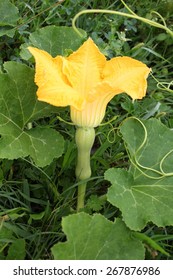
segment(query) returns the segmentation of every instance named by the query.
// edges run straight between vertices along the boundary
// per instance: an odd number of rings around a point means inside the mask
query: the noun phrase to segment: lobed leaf
[[[105,260],[136,259],[144,259],[144,247],[140,241],[131,236],[131,232],[119,218],[114,222],[107,220],[104,216],[97,214],[91,216],[85,213],[79,213],[63,218],[62,222],[62,226],[63,230],[67,237],[67,241],[63,243],[59,243],[55,244],[52,248],[52,252],[55,259],[62,260]]]
[[[7,73],[0,73],[0,82],[1,86],[0,91],[0,133],[1,137],[0,142],[0,158],[15,159],[21,157],[31,156],[36,164],[41,167],[45,166],[51,163],[53,159],[62,155],[64,143],[63,137],[56,131],[50,128],[36,127],[29,129],[26,125],[39,118],[47,116],[54,112],[58,112],[58,109],[45,103],[38,101],[36,97],[36,87],[34,83],[34,70],[25,65],[14,62],[5,62],[4,67]]]
[[[105,179],[110,181],[112,185],[109,189],[107,195],[108,201],[113,205],[119,208],[122,212],[123,218],[127,226],[134,230],[140,230],[145,227],[148,222],[152,222],[158,226],[162,227],[170,225],[173,225],[173,155],[172,151],[173,135],[173,131],[156,119],[141,121],[135,118],[130,118],[123,122],[120,129],[131,161],[131,166],[129,171],[121,169],[112,168],[105,172]]]

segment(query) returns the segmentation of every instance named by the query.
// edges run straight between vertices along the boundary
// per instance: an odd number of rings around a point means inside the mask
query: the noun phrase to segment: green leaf
[[[62,260],[106,260],[137,259],[144,259],[144,248],[141,242],[133,237],[131,237],[131,232],[119,218],[114,223],[108,220],[103,216],[99,214],[95,214],[93,217],[85,213],[79,213],[63,218],[62,223],[62,227],[64,232],[67,236],[67,242],[55,244],[52,248],[52,252],[55,259]]]
[[[173,225],[173,151],[172,147],[173,139],[173,131],[156,119],[141,121],[135,118],[129,118],[123,122],[120,129],[132,164],[129,171],[114,168],[110,169],[105,172],[105,179],[110,181],[112,185],[109,189],[107,194],[108,200],[111,204],[119,208],[122,212],[123,218],[127,226],[134,230],[140,230],[145,227],[148,222],[152,222],[158,226],[164,226]]]
[[[14,239],[12,230],[9,229],[5,227],[4,226],[3,221],[2,223],[0,219],[1,224],[0,222],[0,252],[2,252],[7,245],[11,242],[14,240],[12,239]]]
[[[57,113],[58,109],[45,103],[38,101],[36,97],[36,87],[34,83],[34,70],[25,65],[14,62],[8,62],[4,64],[4,68],[8,73],[1,73],[0,76],[0,131],[1,138],[0,143],[0,158],[15,159],[21,157],[31,156],[36,164],[41,167],[45,166],[51,163],[54,158],[57,158],[62,155],[64,143],[63,137],[56,131],[50,128],[39,127],[30,128],[26,126],[30,123],[32,127],[32,121],[42,117],[50,115],[53,111]]]
[[[23,239],[18,239],[16,240],[11,244],[9,248],[7,257],[5,258],[8,260],[24,260],[26,254],[25,247],[25,240]]]
[[[103,201],[96,195],[91,195],[88,200],[86,206],[88,208],[94,211],[99,211],[103,208],[104,202],[105,201]]]
[[[0,37],[6,35],[7,35],[7,36],[12,38],[13,37],[15,33],[15,29],[10,26],[0,26]]]
[[[21,50],[20,54],[23,59],[27,60],[33,56],[31,54],[27,49],[28,46],[33,46],[44,50],[51,54],[52,56],[61,55],[66,55],[67,51],[68,53],[70,48],[71,50],[72,51],[77,50],[83,42],[84,38],[82,38],[76,33],[72,27],[68,27],[62,26],[61,27],[55,26],[48,26],[40,29],[32,33],[29,38],[29,43],[26,44],[26,43],[21,46]],[[84,36],[85,37],[86,35],[85,31],[80,29]]]
[[[8,0],[0,0],[0,36],[7,35],[12,38],[15,32],[16,31],[12,28],[17,25],[16,24],[19,18],[19,13],[17,7],[14,5]]]

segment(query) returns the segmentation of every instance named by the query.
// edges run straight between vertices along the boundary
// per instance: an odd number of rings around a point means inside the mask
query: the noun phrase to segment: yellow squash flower
[[[55,106],[70,106],[71,118],[74,124],[80,127],[96,127],[101,123],[104,117],[107,104],[115,95],[125,92],[133,99],[141,99],[146,95],[147,82],[146,80],[150,70],[145,64],[129,57],[118,57],[107,60],[105,56],[100,51],[90,37],[79,49],[67,57],[59,56],[59,55],[54,58],[45,51],[32,47],[28,48],[35,58],[36,62],[36,70],[35,81],[38,87],[37,95],[39,100],[46,102]]]

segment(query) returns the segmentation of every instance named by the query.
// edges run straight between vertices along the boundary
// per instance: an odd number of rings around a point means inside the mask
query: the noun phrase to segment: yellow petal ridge
[[[87,101],[89,94],[89,93],[94,86],[102,80],[101,76],[102,70],[106,62],[106,58],[105,57],[99,50],[91,38],[89,38],[79,49],[71,54],[66,60],[66,64],[64,64],[63,72],[67,77],[74,89],[82,95]]]

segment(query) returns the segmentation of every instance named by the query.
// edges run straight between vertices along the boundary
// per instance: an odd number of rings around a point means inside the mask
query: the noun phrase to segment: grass
[[[106,122],[116,116],[113,127],[109,124],[96,129],[96,140],[92,152],[92,177],[88,184],[88,190],[86,196],[86,213],[101,213],[106,217],[113,220],[115,216],[121,216],[120,211],[103,199],[108,187],[107,183],[103,179],[104,171],[111,167],[128,167],[129,163],[123,142],[116,129],[124,118],[134,115],[141,118],[147,119],[151,117],[158,118],[169,127],[173,129],[173,115],[172,78],[173,67],[172,38],[162,30],[152,27],[133,19],[124,18],[112,15],[89,14],[78,18],[77,25],[88,33],[99,46],[103,53],[109,58],[119,55],[126,55],[131,56],[142,61],[152,68],[152,74],[149,79],[148,96],[141,101],[132,103],[129,97],[125,95],[117,96],[109,103],[106,116],[104,121]],[[50,116],[52,117],[37,121],[39,125],[49,125],[62,133],[66,141],[64,156],[54,161],[48,166],[42,169],[35,166],[29,158],[10,161],[5,159],[0,161],[0,221],[3,226],[2,236],[7,239],[0,248],[0,259],[8,258],[8,249],[12,241],[23,238],[26,247],[21,258],[30,259],[53,259],[49,249],[57,242],[66,240],[60,225],[62,217],[74,212],[76,200],[76,183],[74,174],[76,157],[76,148],[74,144],[74,127],[58,121],[55,115]],[[38,1],[34,0],[26,1],[12,0],[11,2],[18,7],[20,16],[18,23],[15,27],[15,35],[11,38],[4,35],[0,40],[1,58],[1,65],[5,61],[10,60],[22,62],[20,55],[20,45],[28,42],[29,35],[40,28],[48,25],[71,26],[71,22],[76,13],[84,9],[98,8],[103,9],[115,9],[119,11],[126,11],[120,0],[112,1],[94,1],[70,0],[55,2],[50,0]],[[160,0],[156,1],[141,1],[129,0],[128,6],[139,15],[163,23],[158,13],[161,13],[171,30],[173,24],[173,6],[171,1]],[[170,253],[170,260],[173,256],[173,227],[159,228],[150,223],[143,231]],[[156,251],[148,246],[147,250],[146,259],[166,259],[165,255]],[[61,119],[69,120],[68,110],[66,109],[60,112]],[[153,10],[157,12],[151,14]],[[102,201],[99,196],[103,197]]]

